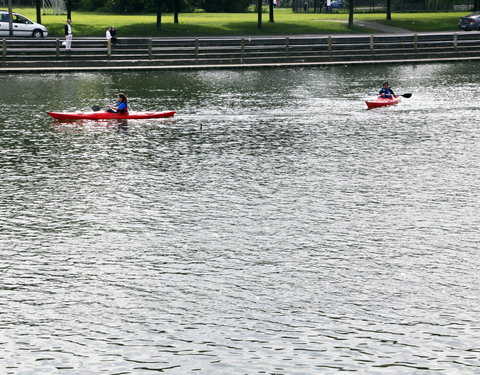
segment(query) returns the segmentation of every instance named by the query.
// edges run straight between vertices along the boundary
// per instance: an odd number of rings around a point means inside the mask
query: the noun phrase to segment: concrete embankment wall
[[[480,59],[480,33],[455,33],[384,35],[343,35],[248,37],[197,38],[130,38],[120,39],[118,45],[108,48],[104,39],[89,38],[73,40],[71,51],[65,51],[61,39],[26,40],[22,39],[1,39],[0,72],[38,72],[100,70],[141,70],[231,68],[323,65],[336,64],[424,62],[468,60]]]

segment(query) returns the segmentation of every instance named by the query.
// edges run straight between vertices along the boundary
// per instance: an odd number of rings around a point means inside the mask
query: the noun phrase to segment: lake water
[[[249,374],[296,375],[349,373],[366,374],[480,374],[480,154],[479,63],[421,65],[345,66],[282,70],[1,75],[0,119],[0,374],[180,374],[237,375]],[[119,91],[128,94],[133,110],[178,110],[175,119],[117,122],[56,122],[45,111],[84,110],[91,106],[111,104]],[[378,89],[387,78],[397,93],[414,93],[397,106],[367,111],[363,100]]]

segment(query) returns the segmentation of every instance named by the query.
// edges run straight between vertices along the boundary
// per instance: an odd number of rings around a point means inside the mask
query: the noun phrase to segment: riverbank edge
[[[191,71],[196,70],[247,69],[272,68],[280,69],[325,66],[342,66],[365,64],[379,64],[448,63],[460,61],[475,61],[480,60],[480,53],[478,57],[474,55],[466,56],[444,57],[418,57],[414,54],[407,55],[403,58],[398,58],[374,60],[368,58],[362,59],[361,55],[354,59],[350,60],[316,61],[253,62],[251,63],[220,63],[215,64],[195,63],[193,59],[191,64],[167,64],[159,65],[144,64],[139,60],[137,65],[116,65],[112,64],[96,66],[89,64],[88,59],[81,59],[76,61],[83,63],[79,66],[55,66],[47,61],[42,61],[42,66],[2,66],[2,61],[0,58],[0,74],[27,73],[53,73],[108,71],[116,72],[123,71]],[[388,36],[396,37],[401,36],[415,39],[422,35],[446,35],[451,36],[456,39],[457,32],[443,33],[423,33],[419,34],[411,32],[409,33],[390,33],[362,34],[365,36],[377,37]],[[124,38],[130,43],[134,44],[139,42],[143,38]],[[176,41],[185,39],[183,36],[178,38],[161,38],[165,40]],[[303,35],[306,38],[316,38],[318,35],[313,34]],[[226,37],[206,38],[210,40],[221,40]],[[478,34],[480,40],[480,32],[472,32],[468,35]],[[341,34],[335,34],[336,36],[347,37],[347,35]],[[360,34],[351,34],[350,37],[358,37]],[[92,38],[92,40],[99,40],[99,38]],[[269,36],[264,39],[268,40]]]
[[[25,73],[57,73],[80,72],[100,72],[155,71],[182,71],[205,70],[226,70],[271,69],[302,68],[328,66],[369,65],[392,64],[417,64],[440,63],[451,63],[463,61],[480,61],[480,55],[479,57],[457,58],[414,59],[394,60],[370,61],[344,61],[322,62],[311,62],[273,63],[265,64],[261,63],[249,64],[197,65],[157,66],[150,66],[104,67],[50,67],[28,68],[0,68],[0,74]]]

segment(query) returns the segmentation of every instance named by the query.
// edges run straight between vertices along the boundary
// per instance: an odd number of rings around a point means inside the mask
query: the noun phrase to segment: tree
[[[257,13],[258,17],[257,26],[258,29],[262,29],[262,0],[257,0]]]
[[[387,20],[391,20],[391,0],[387,0],[386,13],[386,18]]]
[[[177,24],[179,23],[179,19],[178,15],[180,10],[180,0],[174,0],[174,23]]]
[[[349,15],[348,28],[353,29],[353,20],[354,12],[355,0],[348,0],[349,8]]]
[[[269,0],[269,22],[274,23],[274,11],[273,0]]]
[[[157,30],[161,30],[162,9],[163,4],[163,0],[158,0],[156,1],[157,9],[156,28]]]
[[[223,12],[227,13],[232,12],[238,13],[246,11],[251,4],[251,0],[237,0],[233,1],[229,0],[205,0],[205,5],[204,3],[203,9],[207,12]],[[200,7],[202,7],[200,3]]]
[[[443,10],[452,9],[453,7],[453,3],[455,3],[451,0],[427,0],[427,5],[429,9],[434,10]]]
[[[12,37],[13,37],[13,26],[12,9],[12,0],[8,0],[8,5],[9,23],[9,36]]]
[[[36,22],[40,24],[42,23],[41,16],[41,14],[42,0],[35,0],[36,6]]]

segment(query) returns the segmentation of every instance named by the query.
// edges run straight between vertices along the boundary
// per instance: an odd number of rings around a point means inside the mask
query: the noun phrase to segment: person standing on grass
[[[64,27],[65,33],[65,49],[66,51],[70,51],[71,49],[71,45],[73,37],[72,29],[71,24],[71,20],[69,19],[68,18]]]

